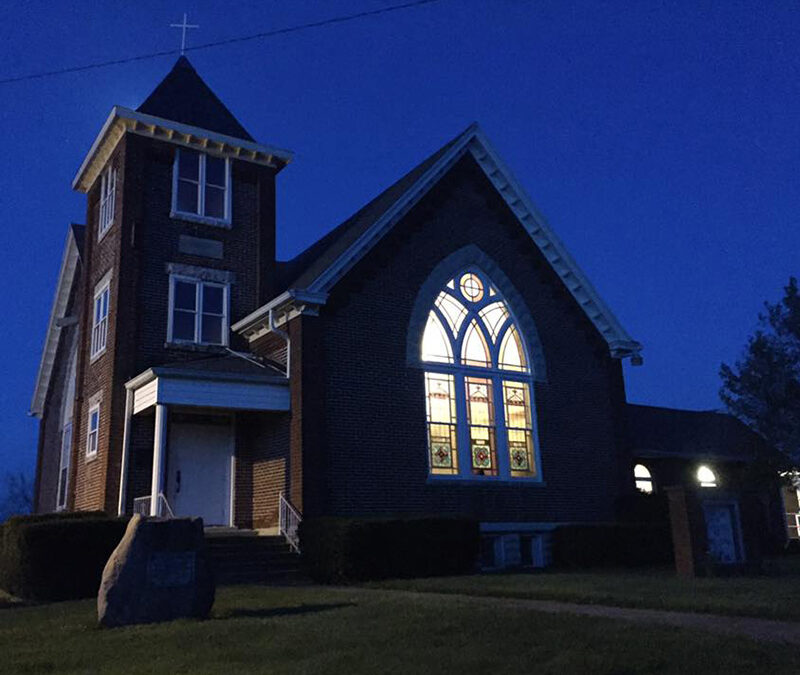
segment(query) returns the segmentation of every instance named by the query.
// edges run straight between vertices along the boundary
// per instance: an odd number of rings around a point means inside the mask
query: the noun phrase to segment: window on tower
[[[90,353],[91,361],[102,355],[106,350],[108,335],[108,322],[110,295],[110,276],[106,275],[95,287],[95,291],[93,305],[93,324],[91,336]]]
[[[173,176],[172,216],[185,218],[211,224],[226,225],[230,224],[231,208],[231,196],[230,192],[231,176],[230,160],[187,149],[177,149],[176,153]]]
[[[229,288],[227,284],[212,282],[172,274],[170,278],[170,312],[168,330],[168,341],[175,343],[192,343],[214,345],[228,345],[228,324]]]
[[[447,282],[440,290],[430,309],[421,340],[421,359],[424,369],[428,435],[428,461],[430,475],[469,478],[539,478],[533,412],[532,374],[519,330],[506,301],[488,277],[476,269],[467,269]]]
[[[109,166],[103,173],[101,177],[101,187],[99,209],[98,234],[98,239],[102,238],[112,225],[114,220],[116,183],[117,172],[114,167]]]

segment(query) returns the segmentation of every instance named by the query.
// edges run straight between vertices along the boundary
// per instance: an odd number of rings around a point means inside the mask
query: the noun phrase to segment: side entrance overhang
[[[236,411],[286,412],[290,409],[289,379],[277,371],[254,362],[244,363],[229,358],[150,368],[126,383],[126,405],[118,509],[120,514],[125,513],[130,455],[132,420],[133,416],[155,411],[151,495],[135,496],[135,511],[157,516],[170,514],[203,516],[208,525],[233,525],[233,493],[235,441],[232,421]],[[171,411],[180,414],[181,422],[167,426]],[[175,478],[167,485],[168,456]],[[192,417],[193,412],[202,412],[203,416]]]

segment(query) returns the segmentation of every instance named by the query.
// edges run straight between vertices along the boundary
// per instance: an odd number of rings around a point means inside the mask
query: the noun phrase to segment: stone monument
[[[214,601],[215,585],[205,545],[202,518],[156,519],[134,515],[120,543],[111,555],[104,569],[98,596],[98,618],[101,626],[108,627],[165,621],[181,618],[207,618]]]

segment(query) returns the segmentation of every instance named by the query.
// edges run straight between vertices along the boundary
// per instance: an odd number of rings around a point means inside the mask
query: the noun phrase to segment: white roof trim
[[[303,313],[315,313],[315,308],[324,305],[328,298],[328,293],[311,293],[306,290],[293,288],[280,294],[233,325],[230,330],[241,334],[251,341],[257,339],[270,331],[270,312],[277,312],[282,314],[275,322],[275,326],[284,324],[287,318]]]
[[[225,156],[270,166],[280,169],[292,160],[293,152],[272,146],[261,144],[193,126],[142,113],[120,106],[114,106],[72,181],[72,188],[84,193],[88,191],[124,133],[128,131],[203,151],[210,151]]]
[[[363,257],[438,181],[466,152],[470,152],[555,271],[565,284],[575,299],[607,342],[614,357],[619,358],[637,355],[643,346],[631,338],[588,280],[575,261],[535,207],[530,199],[496,152],[478,125],[474,123],[436,163],[432,166],[364,233],[331,265],[308,286],[308,291],[314,293],[328,293],[337,281]]]
[[[76,272],[79,254],[72,226],[68,231],[57,284],[49,319],[47,331],[29,414],[38,417],[42,416],[45,401],[49,388],[62,328],[59,324],[67,308]]]

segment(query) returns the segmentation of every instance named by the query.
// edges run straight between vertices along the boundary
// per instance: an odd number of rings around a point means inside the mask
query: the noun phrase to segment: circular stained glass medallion
[[[466,299],[472,302],[477,302],[482,299],[484,292],[483,285],[479,277],[472,273],[466,273],[461,277],[459,285],[462,293]]]

